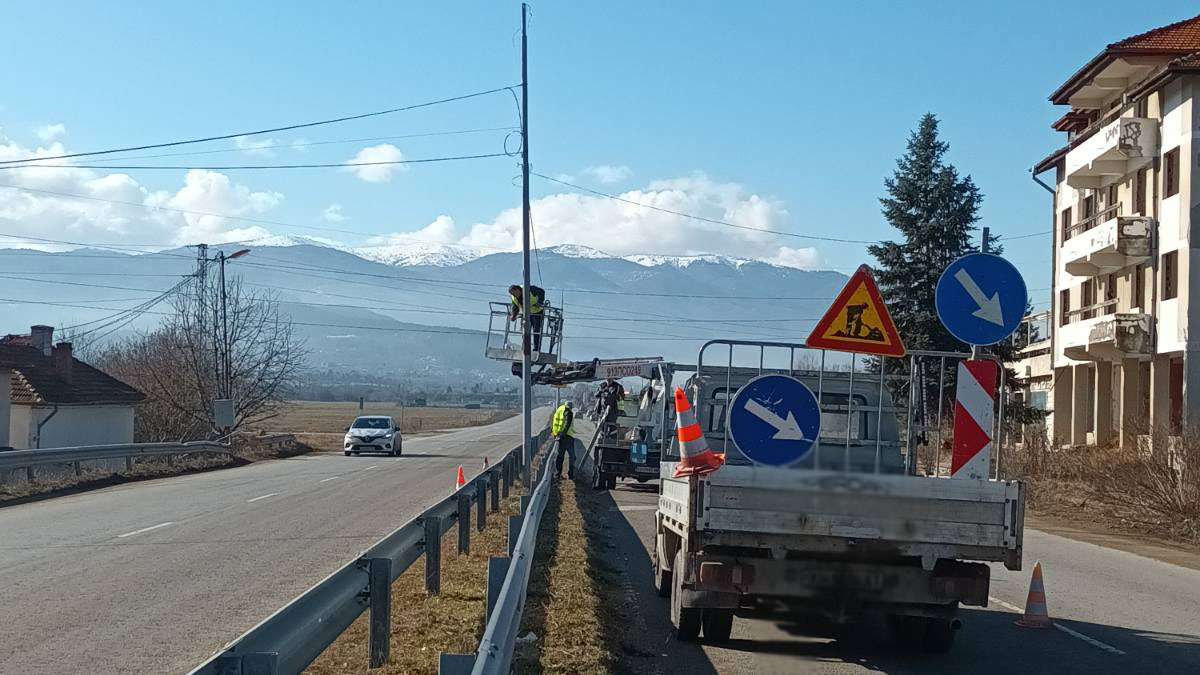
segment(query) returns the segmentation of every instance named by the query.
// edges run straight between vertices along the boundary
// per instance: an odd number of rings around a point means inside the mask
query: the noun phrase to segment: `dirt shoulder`
[[[1027,513],[1026,527],[1051,534],[1126,552],[1192,569],[1200,570],[1200,547],[1167,542],[1156,536],[1117,531],[1101,522],[1089,519],[1083,514],[1072,516],[1059,513],[1045,513]]]

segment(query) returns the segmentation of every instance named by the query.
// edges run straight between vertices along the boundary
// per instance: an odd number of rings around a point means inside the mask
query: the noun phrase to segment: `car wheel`
[[[348,450],[344,452],[345,456],[349,456],[352,454],[350,450],[349,452]]]
[[[708,608],[703,610],[702,622],[704,635],[706,640],[718,642],[729,641],[734,617],[734,610],[730,608]]]
[[[703,610],[699,608],[686,608],[681,605],[682,586],[683,574],[679,574],[683,567],[683,552],[682,547],[676,554],[672,573],[673,581],[671,587],[671,620],[677,631],[677,639],[684,641],[694,641],[699,637],[702,626]]]

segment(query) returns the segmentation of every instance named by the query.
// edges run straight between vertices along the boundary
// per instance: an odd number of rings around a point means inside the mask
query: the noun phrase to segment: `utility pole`
[[[990,228],[985,226],[982,229],[982,242],[981,253],[990,253]]]
[[[522,154],[522,230],[523,287],[522,301],[523,307],[522,350],[522,451],[524,471],[523,481],[527,490],[532,491],[531,468],[532,405],[531,368],[530,236],[529,157],[527,43],[527,4],[522,2],[521,11],[522,41],[522,95],[521,118]]]
[[[222,398],[227,399],[231,398],[230,389],[230,370],[229,339],[227,315],[227,294],[225,270],[226,257],[223,250],[219,253],[220,275],[220,310],[222,345],[222,375],[221,384]]]

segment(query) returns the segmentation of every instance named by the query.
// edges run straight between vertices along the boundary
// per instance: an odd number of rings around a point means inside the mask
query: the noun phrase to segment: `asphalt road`
[[[634,672],[745,675],[813,673],[845,674],[875,672],[890,673],[1055,674],[1200,673],[1200,571],[1037,531],[1026,529],[1025,571],[1013,572],[993,565],[990,607],[963,609],[964,626],[951,653],[939,656],[899,651],[889,646],[883,626],[865,622],[839,635],[828,626],[786,617],[738,616],[731,641],[723,644],[688,644],[674,641],[667,600],[657,597],[652,586],[649,550],[653,550],[656,483],[622,484],[605,498],[612,503],[600,511],[610,537],[607,559],[628,578],[631,605],[641,608],[637,621],[626,629],[637,647],[626,651],[628,664]],[[1023,609],[1033,562],[1042,561],[1049,609],[1057,627],[1042,631],[1013,625]]]
[[[520,442],[520,417],[495,424],[405,440],[402,458],[316,454],[253,464],[239,468],[136,483],[4,508],[0,512],[0,672],[30,675],[70,673],[175,673],[187,671],[383,536],[453,490],[457,466],[462,463],[469,477],[480,472],[485,454],[494,460]],[[546,422],[545,411],[535,412],[535,429]]]

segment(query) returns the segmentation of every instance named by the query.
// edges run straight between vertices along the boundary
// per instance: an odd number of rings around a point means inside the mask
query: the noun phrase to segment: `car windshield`
[[[352,425],[352,428],[359,429],[388,429],[390,425],[388,418],[372,417],[364,417],[362,418],[357,418]]]

